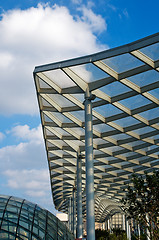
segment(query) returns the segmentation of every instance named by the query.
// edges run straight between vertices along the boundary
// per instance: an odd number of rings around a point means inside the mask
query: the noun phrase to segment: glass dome
[[[72,234],[68,229],[66,225],[64,224],[50,212],[42,208],[36,204],[30,202],[24,199],[17,198],[12,196],[6,196],[0,195],[0,240],[8,239],[21,240],[19,239],[28,240],[53,240],[57,239],[62,240],[73,240],[74,238]]]

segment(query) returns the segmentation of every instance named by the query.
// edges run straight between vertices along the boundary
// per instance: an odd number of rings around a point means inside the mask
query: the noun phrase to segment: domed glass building
[[[36,204],[30,202],[24,199],[17,198],[12,196],[6,196],[0,195],[0,240],[8,239],[21,240],[19,239],[28,240],[58,240],[73,240],[74,238],[72,234],[68,229],[66,225],[61,222],[61,221],[48,211],[42,208]]]

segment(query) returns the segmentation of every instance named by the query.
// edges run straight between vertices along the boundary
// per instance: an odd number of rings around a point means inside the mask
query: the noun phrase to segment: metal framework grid
[[[72,194],[72,190],[76,183],[76,179],[77,151],[85,157],[85,130],[84,107],[84,95],[87,89],[97,97],[92,101],[93,127],[94,179],[95,203],[95,220],[102,222],[111,211],[119,211],[118,204],[109,200],[118,201],[125,195],[125,184],[129,184],[132,173],[143,174],[144,171],[151,172],[159,168],[159,98],[159,33],[126,45],[91,55],[83,57],[36,67],[34,71],[34,76],[39,104],[44,136],[48,158],[53,199],[56,209],[64,212],[68,212],[68,199]],[[83,156],[82,163],[82,184],[83,204],[85,205],[85,160]]]

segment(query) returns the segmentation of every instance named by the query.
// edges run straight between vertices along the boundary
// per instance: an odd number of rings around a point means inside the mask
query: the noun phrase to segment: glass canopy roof
[[[76,174],[77,154],[78,150],[85,157],[85,131],[84,108],[85,92],[87,88],[97,97],[92,101],[93,113],[93,137],[94,159],[94,180],[95,202],[95,209],[97,209],[101,200],[102,211],[95,211],[96,221],[102,221],[101,217],[104,212],[105,218],[110,212],[109,205],[110,201],[118,201],[125,195],[125,184],[129,184],[132,173],[140,174],[144,174],[145,171],[150,173],[159,168],[159,69],[159,33],[126,45],[87,56],[56,63],[35,67],[34,76],[39,104],[44,136],[48,158],[52,190],[55,207],[59,210],[64,212],[68,212],[68,199],[72,194],[72,190],[76,183]],[[83,204],[85,205],[85,159],[83,156],[82,176]],[[114,208],[117,212],[119,209],[114,202]]]

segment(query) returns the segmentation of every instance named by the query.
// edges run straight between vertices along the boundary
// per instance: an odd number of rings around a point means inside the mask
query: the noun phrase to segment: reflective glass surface
[[[73,240],[74,238],[70,231],[68,229],[66,225],[64,224],[57,218],[52,214],[46,210],[38,206],[38,205],[19,198],[0,195],[0,239],[3,240],[13,239],[14,240],[36,240],[34,239],[43,240],[58,240],[56,239],[65,240]]]

